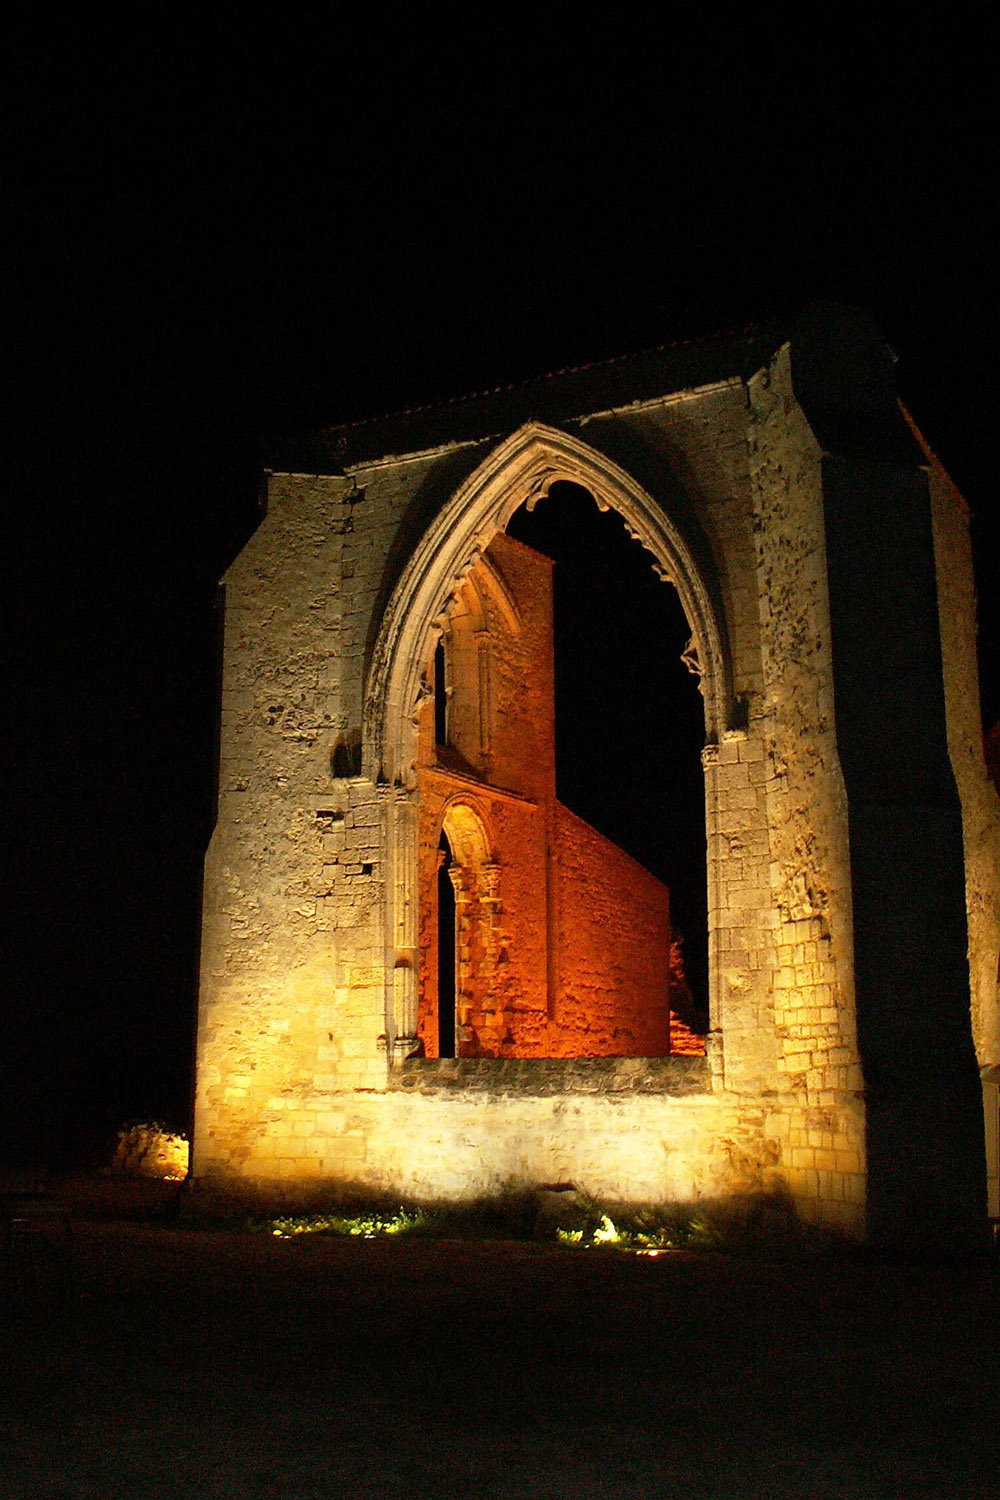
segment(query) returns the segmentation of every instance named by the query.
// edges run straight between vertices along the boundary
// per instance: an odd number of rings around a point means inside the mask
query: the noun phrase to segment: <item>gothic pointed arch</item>
[[[620,514],[630,534],[649,551],[654,569],[675,586],[692,631],[690,651],[697,662],[705,701],[706,737],[711,744],[733,723],[732,677],[725,629],[715,584],[696,563],[694,549],[665,510],[618,464],[576,436],[539,422],[529,422],[498,445],[458,488],[430,524],[403,569],[384,614],[372,657],[365,698],[364,763],[367,774],[376,782],[412,786],[417,712],[428,690],[425,675],[426,651],[455,591],[520,505],[537,503],[557,481],[570,481],[588,490],[601,508],[612,508]]]

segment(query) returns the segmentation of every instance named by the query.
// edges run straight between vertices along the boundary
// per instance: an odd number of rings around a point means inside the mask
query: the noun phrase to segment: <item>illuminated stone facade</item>
[[[675,1202],[786,1192],[804,1217],[877,1238],[974,1239],[985,1213],[981,1078],[1000,1063],[996,975],[1000,931],[997,797],[985,779],[976,713],[973,600],[965,508],[899,413],[886,348],[861,316],[815,312],[795,326],[658,352],[398,419],[321,433],[275,458],[262,524],[226,576],[219,817],[207,858],[195,1149],[195,1175],[231,1192],[298,1196],[367,1191],[450,1201],[566,1181],[604,1201]],[[454,703],[453,759],[437,754],[433,696],[438,642],[454,631],[467,678],[504,692],[480,661],[475,611],[525,626],[503,567],[519,550],[502,534],[516,509],[566,479],[619,513],[684,606],[704,698],[710,1020],[706,1057],[666,1056],[641,1019],[669,937],[667,894],[620,987],[600,987],[637,1040],[605,1048],[557,1044],[559,978],[498,825],[520,806],[483,790],[504,788],[538,807],[517,836],[535,885],[578,827],[558,811],[543,756],[507,775],[496,717]],[[475,871],[475,934],[466,928],[466,959],[478,973],[516,945],[550,976],[518,1013],[476,1001],[455,1023],[479,1039],[476,1058],[435,1059],[431,901],[442,828],[459,870]],[[537,663],[529,674],[536,726],[550,696]],[[614,859],[602,841],[585,859]]]

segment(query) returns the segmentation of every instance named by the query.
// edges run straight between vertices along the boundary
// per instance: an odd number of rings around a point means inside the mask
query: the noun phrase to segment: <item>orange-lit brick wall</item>
[[[418,1036],[428,1057],[439,1053],[438,984],[439,943],[438,896],[439,840],[443,829],[452,849],[456,912],[456,1045],[460,1057],[663,1056],[669,1051],[670,896],[661,882],[556,800],[551,562],[501,533],[455,594],[443,634],[446,657],[447,745],[436,745],[434,697],[423,704],[419,743],[420,993]],[[427,681],[434,685],[434,662],[428,660]]]
[[[665,1056],[669,1049],[670,922],[668,889],[611,842],[561,804],[555,804],[555,920],[553,927],[557,991],[551,1055],[565,1056],[596,1055]]]
[[[456,983],[456,1008],[460,1056],[545,1056],[547,1020],[547,943],[544,877],[546,850],[544,816],[537,806],[483,796],[469,797],[469,787],[444,773],[430,771],[422,788],[420,851],[420,999],[417,1031],[427,1056],[438,1056],[438,927],[437,894],[438,841],[445,807],[459,790],[462,813],[475,809],[488,813],[492,848],[497,854],[496,897],[490,897],[481,869],[465,867],[456,916],[460,954]]]

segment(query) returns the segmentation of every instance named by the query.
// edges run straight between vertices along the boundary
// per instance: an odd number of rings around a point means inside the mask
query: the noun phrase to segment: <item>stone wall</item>
[[[767,917],[773,948],[769,984],[774,1023],[759,1028],[776,1042],[778,1086],[787,1099],[786,1172],[793,1191],[820,1197],[843,1191],[858,1197],[864,1168],[863,1080],[858,1050],[853,987],[853,938],[846,798],[837,748],[819,446],[793,394],[787,346],[749,384],[754,507],[753,525],[764,688],[752,719],[761,739],[769,855]]]
[[[976,608],[967,505],[917,432],[928,461],[947,721],[948,749],[962,807],[966,874],[972,1030],[980,1067],[1000,1065],[1000,998],[998,994],[998,967],[1000,963],[1000,797],[986,772],[976,664]]]
[[[550,1030],[549,1055],[559,1057],[594,1056],[665,1057],[669,1050],[670,909],[668,888],[562,804],[555,803],[553,826],[554,882],[553,961],[556,988],[554,1018]]]
[[[688,386],[646,361],[641,396],[600,404],[600,372],[516,398],[455,412],[459,440],[419,446],[420,413],[393,432],[379,424],[316,446],[315,472],[271,475],[266,519],[227,575],[219,818],[207,859],[194,1171],[233,1191],[302,1196],[362,1190],[450,1200],[565,1180],[609,1202],[688,1200],[782,1188],[806,1217],[864,1232],[869,1155],[855,979],[857,873],[834,686],[837,664],[830,591],[828,488],[844,503],[847,468],[831,466],[821,407],[806,404],[782,340],[744,366],[724,364]],[[513,508],[559,478],[576,482],[619,511],[661,575],[674,579],[692,627],[692,658],[703,674],[708,734],[705,749],[711,1028],[707,1059],[630,1060],[633,1075],[536,1060],[496,1065],[516,1073],[483,1073],[484,1062],[403,1063],[417,1036],[420,935],[418,725],[427,720],[426,674],[443,615]],[[969,679],[973,611],[964,515],[950,487],[931,475],[950,755],[963,803],[975,1033],[982,1061],[996,1064],[997,806],[974,753],[975,693]],[[915,1164],[934,1117],[916,1112]],[[540,819],[537,860],[554,842]],[[486,824],[508,817],[501,804],[482,810]],[[905,1179],[919,1213],[919,1170]]]

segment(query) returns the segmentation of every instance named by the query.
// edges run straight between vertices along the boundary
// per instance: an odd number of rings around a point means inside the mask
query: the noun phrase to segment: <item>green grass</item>
[[[614,1210],[614,1217],[599,1205],[586,1201],[576,1211],[574,1225],[568,1226],[552,1221],[539,1225],[531,1204],[519,1199],[459,1208],[369,1208],[359,1211],[289,1214],[258,1221],[256,1227],[282,1238],[316,1235],[370,1239],[402,1235],[440,1239],[535,1239],[583,1249],[601,1248],[638,1253],[723,1248],[725,1236],[706,1219],[657,1209]]]
[[[267,1221],[271,1234],[276,1237],[288,1238],[308,1234],[319,1234],[347,1237],[374,1238],[419,1232],[427,1229],[432,1216],[424,1209],[408,1211],[401,1206],[396,1213],[368,1212],[356,1215],[342,1214],[334,1215],[322,1214],[279,1217]]]

